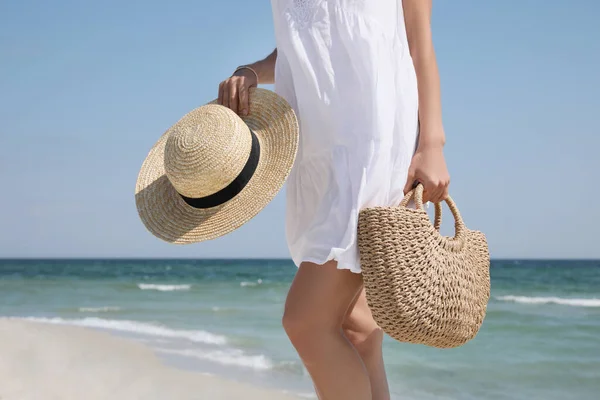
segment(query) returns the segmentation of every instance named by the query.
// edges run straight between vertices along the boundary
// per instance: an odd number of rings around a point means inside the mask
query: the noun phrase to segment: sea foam
[[[191,285],[187,284],[182,284],[176,285],[170,284],[151,284],[139,283],[138,288],[142,290],[146,290],[169,291],[186,291],[191,289]]]
[[[21,319],[36,322],[64,325],[71,325],[112,330],[117,331],[167,338],[186,339],[193,342],[217,345],[222,345],[227,343],[226,337],[201,330],[179,330],[156,324],[144,322],[125,320],[111,320],[91,317],[80,319],[46,318],[26,317]]]
[[[600,307],[600,299],[590,298],[572,298],[550,297],[533,297],[521,296],[508,295],[496,297],[497,300],[504,301],[508,301],[525,304],[554,304],[578,307]]]
[[[262,279],[258,279],[258,280],[254,282],[248,281],[244,281],[240,283],[240,286],[243,287],[252,287],[260,285],[264,282],[263,281]]]
[[[193,349],[173,349],[157,348],[156,351],[164,353],[205,360],[225,365],[250,368],[256,370],[268,370],[273,368],[273,363],[270,359],[263,355],[249,355],[238,349],[234,349],[214,350],[208,351]]]
[[[116,312],[121,310],[121,308],[120,307],[112,306],[106,306],[102,307],[80,307],[78,310],[81,312],[89,312],[93,313],[108,312]]]

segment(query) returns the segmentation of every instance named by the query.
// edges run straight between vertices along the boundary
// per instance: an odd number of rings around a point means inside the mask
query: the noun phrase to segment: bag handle
[[[455,220],[455,236],[451,238],[441,236],[445,245],[450,248],[457,250],[460,250],[464,245],[466,234],[466,228],[461,215],[455,203],[449,195],[445,200]],[[413,199],[418,210],[424,211],[423,198],[424,187],[420,183],[404,197],[400,204],[401,207],[407,207],[411,199]],[[439,232],[442,220],[442,206],[440,202],[434,203],[435,209],[434,227]]]

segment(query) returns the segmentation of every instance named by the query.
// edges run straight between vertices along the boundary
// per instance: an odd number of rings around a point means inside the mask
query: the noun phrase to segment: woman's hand
[[[222,82],[219,86],[218,104],[228,107],[236,113],[242,116],[247,116],[249,112],[249,88],[258,86],[257,75],[250,70],[245,68],[239,70],[230,77]]]
[[[409,169],[407,181],[404,191],[405,194],[412,190],[416,181],[420,183],[424,186],[423,202],[430,201],[436,203],[443,201],[448,197],[448,187],[450,182],[450,178],[444,157],[442,145],[425,145],[419,147],[413,157]]]
[[[249,108],[249,89],[255,87],[259,84],[270,84],[274,83],[275,67],[277,56],[277,49],[275,49],[265,58],[252,64],[246,65],[251,68],[242,68],[237,70],[234,74],[219,85],[218,104],[228,107],[241,116],[247,116],[251,110]]]

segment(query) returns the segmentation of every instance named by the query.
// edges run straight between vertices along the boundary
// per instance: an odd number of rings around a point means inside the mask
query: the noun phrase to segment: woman
[[[371,316],[363,291],[356,240],[357,216],[361,208],[377,205],[396,205],[418,180],[425,186],[425,201],[440,202],[447,196],[449,177],[443,154],[445,138],[442,124],[439,79],[430,28],[431,0],[272,0],[277,49],[263,60],[241,67],[219,86],[219,103],[242,115],[248,115],[248,89],[259,84],[275,83],[275,90],[291,104],[298,116],[301,136],[296,162],[287,182],[286,232],[292,258],[299,268],[288,295],[283,320],[285,330],[311,376],[320,399],[331,400],[389,399],[389,393],[382,353],[383,334]]]

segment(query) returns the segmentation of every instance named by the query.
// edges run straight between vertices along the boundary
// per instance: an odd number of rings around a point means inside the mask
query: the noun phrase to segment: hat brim
[[[283,186],[292,168],[297,153],[299,130],[296,116],[289,104],[281,97],[269,90],[256,88],[249,91],[250,105],[249,116],[241,117],[257,136],[260,143],[260,159],[255,172],[249,182],[237,196],[222,205],[206,209],[198,209],[187,204],[176,191],[166,175],[164,165],[164,148],[171,131],[185,125],[192,111],[165,132],[150,151],[141,168],[137,181],[135,195],[137,210],[142,221],[148,230],[157,237],[170,243],[179,244],[188,244],[218,238],[237,229],[255,216],[273,199]]]

